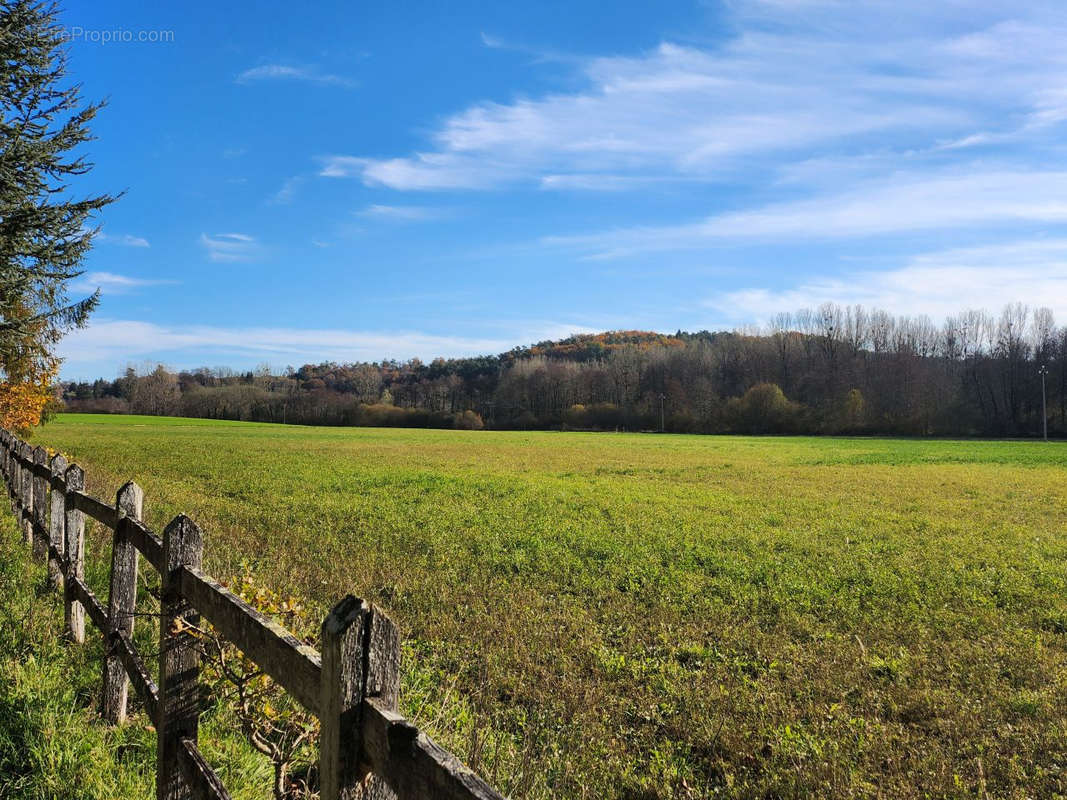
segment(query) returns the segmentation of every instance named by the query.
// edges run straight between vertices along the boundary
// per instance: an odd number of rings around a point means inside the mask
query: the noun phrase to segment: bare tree
[[[130,400],[131,408],[135,413],[161,415],[167,415],[175,413],[179,407],[180,393],[177,376],[167,370],[161,363],[150,374],[137,378],[134,384]]]

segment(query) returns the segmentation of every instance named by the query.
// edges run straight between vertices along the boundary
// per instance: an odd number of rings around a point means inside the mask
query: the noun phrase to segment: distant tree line
[[[117,380],[63,384],[62,395],[69,410],[138,413],[301,424],[524,429],[547,428],[694,432],[1029,436],[1041,433],[1041,366],[1047,367],[1047,417],[1050,434],[1067,434],[1067,328],[1057,328],[1051,311],[1010,304],[997,316],[968,310],[937,325],[925,316],[894,316],[881,310],[828,305],[775,316],[766,329],[666,334],[630,331],[578,335],[489,356],[448,360],[309,365],[277,375],[264,368],[244,373],[208,368],[173,373],[161,366],[139,372],[131,368]]]

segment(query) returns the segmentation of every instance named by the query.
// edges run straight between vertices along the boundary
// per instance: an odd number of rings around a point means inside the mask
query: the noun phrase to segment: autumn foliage
[[[0,381],[0,427],[22,433],[39,424],[51,404],[55,402],[52,386],[57,373],[54,369],[26,382]]]
[[[25,326],[20,337],[13,337],[0,345],[0,372],[3,376],[0,386],[0,427],[22,434],[40,424],[52,407],[59,404],[54,388],[58,375],[60,359],[50,353],[46,343],[55,338],[46,321],[38,320]],[[34,313],[26,303],[15,303],[8,311],[6,319],[25,319]]]
[[[40,424],[52,407],[58,404],[54,389],[61,361],[40,344],[52,338],[45,321],[39,320],[24,328],[21,336],[4,342],[0,348],[0,372],[3,376],[0,386],[0,426],[23,435],[30,429]],[[7,319],[24,319],[32,315],[31,309],[24,303],[16,303],[8,310]]]

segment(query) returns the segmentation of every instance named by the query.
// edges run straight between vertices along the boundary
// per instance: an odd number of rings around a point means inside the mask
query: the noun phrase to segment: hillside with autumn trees
[[[65,384],[60,388],[68,410],[152,414],[303,424],[522,429],[658,430],[707,433],[836,433],[1027,436],[1041,433],[1041,366],[1047,366],[1048,430],[1057,435],[1067,432],[1067,328],[1056,327],[1050,311],[1009,304],[997,317],[981,311],[967,311],[936,325],[927,317],[895,317],[885,312],[830,305],[778,315],[766,329],[665,334],[630,330],[578,335],[486,356],[454,359],[309,364],[274,375],[267,367],[243,373],[218,368],[172,372],[161,366],[140,373],[131,367],[120,379]]]

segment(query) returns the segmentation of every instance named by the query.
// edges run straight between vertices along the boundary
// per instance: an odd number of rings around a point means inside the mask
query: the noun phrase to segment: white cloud
[[[272,80],[291,80],[349,87],[356,83],[350,79],[334,74],[320,72],[316,68],[279,64],[266,64],[242,71],[235,80],[239,83],[247,83],[255,81]]]
[[[299,186],[303,183],[304,178],[301,176],[292,176],[284,181],[279,190],[269,197],[269,201],[274,204],[286,204],[291,203]]]
[[[318,175],[325,177],[356,177],[360,175],[369,160],[364,158],[334,155],[322,157],[323,166]]]
[[[107,234],[101,231],[95,236],[96,240],[106,243],[129,247],[148,248],[150,245],[147,239],[129,234],[117,235],[113,235]]]
[[[210,235],[202,233],[199,239],[200,244],[206,249],[209,260],[217,262],[237,262],[250,261],[260,254],[261,249],[255,238],[249,235],[240,233],[225,233]]]
[[[84,273],[70,288],[75,292],[92,292],[99,288],[104,294],[126,294],[143,287],[172,284],[177,283],[173,280],[137,278],[104,271]]]
[[[828,301],[844,305],[853,304],[883,308],[898,314],[926,314],[937,320],[969,308],[1000,309],[1005,303],[1019,301],[1034,307],[1045,306],[1052,308],[1060,320],[1067,320],[1067,239],[1057,238],[939,251],[916,256],[902,267],[885,271],[855,271],[840,275],[808,278],[789,288],[775,289],[753,286],[726,292],[706,304],[732,321],[748,323],[765,320],[777,312],[817,306]]]
[[[486,189],[498,182],[503,173],[510,171],[512,177],[518,177],[519,173],[505,164],[486,162],[471,158],[458,158],[448,154],[431,154],[418,154],[413,159],[403,158],[378,160],[346,156],[329,156],[322,158],[323,166],[319,174],[324,177],[362,177],[365,183],[393,188],[430,190],[464,188],[473,189]]]
[[[774,204],[759,209],[722,214],[694,222],[675,225],[626,228],[581,235],[544,237],[542,244],[585,252],[592,257],[606,258],[644,252],[697,248],[718,242],[745,240],[781,241],[820,240],[1015,223],[1067,223],[1067,172],[1010,171],[952,172],[945,174],[922,175],[908,174],[864,182],[847,192],[808,200]]]
[[[496,50],[505,50],[520,53],[531,57],[534,63],[554,62],[571,63],[580,63],[581,59],[575,56],[544,48],[537,48],[511,41],[506,40],[494,35],[483,32],[479,35],[483,45],[488,48]]]
[[[401,221],[416,221],[433,219],[439,217],[441,212],[437,209],[421,206],[372,204],[356,213],[360,216],[383,219],[391,219]]]
[[[773,171],[780,163],[817,154],[891,151],[901,155],[921,151],[928,160],[952,157],[944,143],[1008,142],[1011,136],[1051,136],[1051,129],[1067,116],[1067,51],[1062,47],[1067,21],[1052,3],[1035,3],[1022,7],[958,4],[932,12],[917,3],[801,3],[791,1],[731,4],[741,34],[719,46],[703,48],[666,43],[641,56],[585,59],[581,67],[583,90],[499,103],[485,102],[454,113],[439,126],[427,148],[398,158],[330,157],[322,174],[405,190],[486,189],[521,181],[540,182],[555,176],[609,174],[721,180],[743,170]],[[603,188],[592,179],[573,181],[568,188]],[[483,34],[487,47],[505,47],[499,39]]]
[[[548,174],[541,177],[540,182],[541,189],[554,190],[579,190],[613,192],[631,190],[649,186],[660,181],[654,178],[638,176],[615,175],[603,173],[571,173],[569,174]]]

